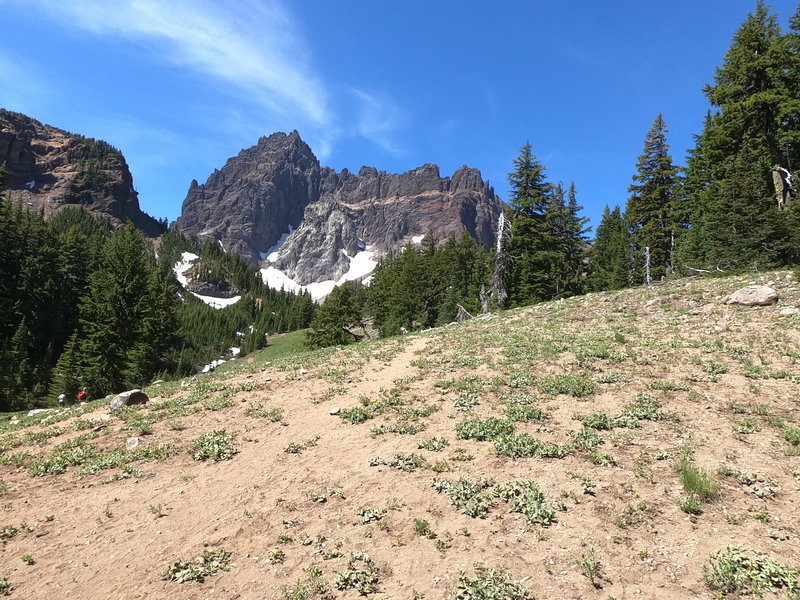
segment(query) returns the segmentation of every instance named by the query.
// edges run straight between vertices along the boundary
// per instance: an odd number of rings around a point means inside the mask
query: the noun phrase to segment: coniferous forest
[[[157,253],[151,241],[130,224],[112,231],[111,223],[80,208],[64,208],[49,220],[6,202],[0,202],[0,349],[0,412],[51,403],[61,392],[74,401],[79,390],[86,386],[92,398],[148,384],[155,378],[187,375],[236,346],[246,353],[265,346],[267,334],[305,328],[314,312],[309,294],[298,295],[266,288],[256,267],[246,264],[238,255],[224,255],[215,244],[200,245],[176,232],[167,232],[160,238]],[[225,310],[215,310],[180,287],[172,270],[184,250],[198,253],[210,279],[222,273],[243,292],[243,299]]]
[[[62,210],[49,220],[3,201],[0,209],[0,410],[9,411],[49,403],[62,391],[72,398],[85,385],[94,397],[148,384],[153,378],[184,376],[236,346],[246,353],[265,346],[268,334],[310,327],[305,340],[312,347],[351,343],[371,334],[384,336],[451,323],[462,309],[474,315],[487,310],[517,307],[592,291],[613,290],[689,275],[767,269],[800,263],[800,201],[791,176],[800,166],[800,6],[784,31],[761,0],[734,35],[733,42],[704,91],[709,111],[683,166],[672,157],[667,117],[659,113],[643,136],[642,155],[633,158],[629,196],[617,206],[606,207],[592,239],[578,197],[578,186],[550,181],[530,142],[524,144],[509,170],[510,193],[503,218],[506,225],[495,246],[487,250],[468,235],[439,241],[428,235],[419,243],[382,258],[368,286],[352,282],[336,288],[318,308],[308,296],[267,289],[256,268],[210,241],[203,244],[167,230],[155,244],[130,225],[113,229],[109,222],[76,208]],[[240,302],[221,310],[211,308],[181,288],[171,271],[185,250],[199,254],[204,277],[211,283],[228,283],[244,293]]]

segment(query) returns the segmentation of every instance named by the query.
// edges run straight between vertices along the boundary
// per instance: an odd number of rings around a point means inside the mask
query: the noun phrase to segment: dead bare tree
[[[496,239],[496,251],[494,261],[494,269],[491,281],[491,291],[489,295],[489,299],[484,308],[485,313],[490,304],[493,309],[499,309],[504,307],[508,297],[507,291],[505,285],[506,274],[511,262],[511,258],[508,252],[508,247],[511,236],[510,225],[505,218],[505,214],[501,212],[498,222],[498,227]]]

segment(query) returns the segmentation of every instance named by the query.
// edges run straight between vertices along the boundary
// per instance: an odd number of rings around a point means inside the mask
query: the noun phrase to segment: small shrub
[[[468,578],[465,573],[461,573],[458,586],[452,600],[533,600],[534,596],[532,592],[513,580],[509,573],[502,568],[498,569],[490,568],[483,565],[475,565],[476,578],[472,579]]]
[[[541,441],[532,437],[526,433],[505,435],[495,440],[495,450],[498,454],[508,456],[512,459],[537,457],[540,458],[562,458],[571,452],[570,446],[560,446]]]
[[[195,460],[211,460],[216,461],[229,460],[238,452],[233,444],[233,435],[223,429],[210,432],[194,440],[190,445],[190,451]]]
[[[626,405],[624,409],[624,415],[639,420],[661,420],[664,416],[660,409],[660,403],[658,399],[647,394],[638,394],[633,403]]]
[[[422,441],[418,443],[418,449],[424,449],[437,452],[440,451],[450,444],[447,439],[435,437],[430,439]]]
[[[790,445],[795,446],[800,445],[800,428],[794,427],[787,427],[783,429],[782,434],[784,438]]]
[[[0,595],[9,595],[13,588],[8,578],[2,577],[0,580]]]
[[[379,577],[379,571],[370,556],[366,553],[353,552],[349,560],[346,571],[338,573],[334,584],[337,589],[341,590],[354,589],[362,595],[367,595],[378,591]]]
[[[650,389],[656,390],[667,391],[689,391],[690,388],[688,384],[680,382],[669,381],[661,380],[654,380],[649,385]]]
[[[475,419],[461,422],[456,425],[457,439],[472,439],[480,441],[495,440],[501,437],[512,433],[514,429],[514,424],[508,420],[495,417],[490,417],[485,420]]]
[[[720,550],[710,555],[709,560],[702,566],[704,583],[712,590],[724,594],[733,594],[742,595],[751,593],[760,596],[765,592],[773,592],[785,588],[789,593],[790,598],[800,598],[800,583],[797,569],[788,568],[766,556],[757,554],[752,558],[744,555],[739,548],[729,546],[724,550]]]
[[[623,529],[640,524],[652,516],[654,512],[647,500],[642,500],[635,504],[629,504],[623,513],[618,516],[614,521],[616,526]]]
[[[421,537],[425,537],[431,539],[436,538],[436,534],[431,528],[427,520],[421,519],[415,519],[414,524],[414,530],[416,535]]]
[[[388,464],[391,466],[404,471],[412,471],[426,463],[425,458],[417,454],[413,453],[412,454],[400,455],[396,455]]]
[[[681,498],[679,501],[679,506],[684,513],[691,515],[698,515],[702,514],[702,504],[697,496],[691,494]]]
[[[602,566],[595,552],[594,548],[590,548],[587,552],[583,553],[581,557],[577,562],[581,568],[583,573],[589,580],[593,586],[598,589],[602,588],[602,581],[611,582],[604,573]]]
[[[510,404],[505,410],[506,418],[511,422],[524,422],[543,421],[550,418],[550,414],[546,411],[540,408],[526,405],[516,404]]]
[[[761,430],[755,418],[751,417],[747,417],[734,424],[733,429],[734,433],[741,434],[750,434]]]
[[[353,424],[359,424],[373,418],[373,414],[367,409],[358,406],[356,407],[342,409],[339,413],[339,416],[344,420]]]
[[[521,480],[495,486],[494,493],[510,505],[510,511],[523,514],[530,524],[539,524],[546,527],[556,521],[555,511],[547,503],[543,494],[535,482],[527,480]]]
[[[284,551],[280,547],[275,547],[269,550],[268,557],[270,564],[282,564],[284,561],[286,556]]]
[[[586,457],[589,461],[596,465],[601,466],[617,466],[618,462],[616,458],[609,454],[596,451],[592,451],[587,454]]]
[[[211,576],[215,575],[220,571],[228,571],[230,567],[230,562],[231,552],[221,548],[213,550],[205,549],[203,554],[188,561],[178,561],[166,569],[162,574],[163,579],[180,583],[188,581],[195,581],[202,582],[206,576]]]
[[[474,481],[466,477],[462,477],[454,481],[434,479],[432,485],[437,492],[446,494],[454,506],[469,516],[475,518],[485,518],[493,503],[492,497],[486,490],[494,485],[492,480],[483,478]]]
[[[557,375],[542,378],[538,383],[539,390],[543,393],[553,396],[561,394],[565,394],[575,397],[585,397],[594,394],[596,390],[596,385],[591,381],[585,378],[571,375]]]

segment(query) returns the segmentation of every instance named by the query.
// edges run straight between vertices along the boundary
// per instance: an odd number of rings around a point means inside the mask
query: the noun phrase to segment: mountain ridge
[[[141,210],[133,183],[133,177],[121,152],[106,142],[71,133],[22,114],[0,109],[0,165],[6,164],[6,195],[11,201],[27,207],[48,217],[64,206],[79,205],[94,213],[108,216],[116,226],[130,221],[148,237],[158,237],[163,230],[158,221]]]
[[[398,250],[414,238],[430,233],[440,242],[466,231],[488,248],[494,241],[493,226],[504,205],[477,169],[462,165],[451,177],[441,177],[438,166],[429,163],[397,175],[363,165],[355,175],[346,168],[339,172],[321,165],[309,147],[294,130],[288,134],[279,132],[260,138],[257,144],[228,159],[222,169],[215,170],[204,184],[192,182],[175,226],[185,234],[215,237],[226,250],[237,252],[250,261],[277,268],[301,285],[327,280],[335,280],[347,272],[353,256],[367,249],[379,255]],[[267,256],[284,234],[289,234],[273,258]]]

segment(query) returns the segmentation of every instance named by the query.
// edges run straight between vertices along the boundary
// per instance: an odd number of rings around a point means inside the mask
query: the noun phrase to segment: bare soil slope
[[[302,598],[523,598],[522,586],[536,598],[714,598],[716,593],[703,578],[716,563],[709,557],[731,546],[763,566],[768,557],[790,578],[800,563],[800,316],[781,316],[780,309],[800,304],[799,284],[786,272],[748,278],[686,280],[650,288],[592,295],[536,306],[417,335],[306,354],[268,364],[257,356],[232,363],[212,374],[147,388],[151,403],[109,414],[105,401],[13,422],[0,423],[0,576],[12,586],[11,597],[31,600],[61,598],[235,599]],[[774,284],[782,299],[776,307],[725,306],[727,294],[752,281]],[[189,562],[206,550],[229,568],[198,582]],[[778,580],[766,597],[790,597],[791,579]],[[481,584],[498,595],[467,596]],[[202,450],[227,460],[195,460]],[[191,444],[208,433],[225,431],[212,440]],[[745,592],[759,583],[743,579]]]

